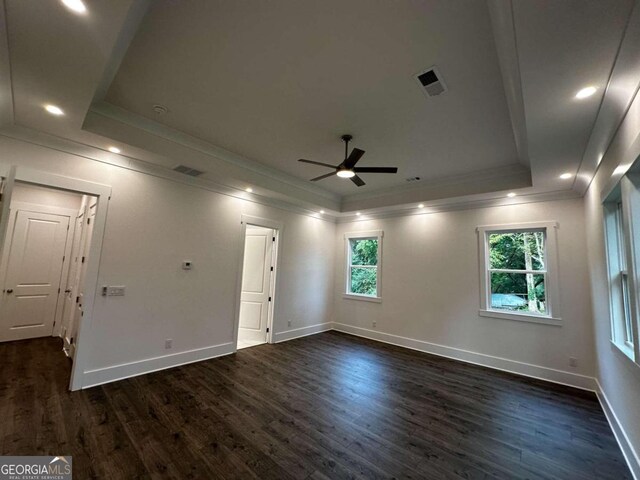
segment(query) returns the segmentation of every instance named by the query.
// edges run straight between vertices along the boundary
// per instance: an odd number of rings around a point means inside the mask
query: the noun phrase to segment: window
[[[379,301],[381,297],[381,263],[382,241],[382,231],[345,234],[346,246],[346,283],[345,296],[352,298],[357,298],[366,300]]]
[[[625,237],[625,226],[623,212],[622,202],[618,202],[616,208],[616,224],[618,241],[617,244],[619,259],[618,272],[620,284],[622,307],[622,319],[624,334],[623,340],[627,346],[633,349],[633,335],[629,288],[629,279],[627,267]]]
[[[633,324],[634,320],[632,304],[632,284],[628,259],[628,253],[629,249],[627,243],[629,236],[625,214],[625,209],[622,199],[622,189],[617,187],[604,204],[605,226],[605,232],[607,248],[607,258],[610,294],[610,305],[612,325],[611,332],[612,342],[624,353],[630,358],[634,359],[634,333]]]
[[[478,228],[481,254],[481,281],[482,293],[480,315],[558,325],[561,319],[552,316],[552,306],[557,307],[555,299],[557,296],[551,288],[557,285],[555,274],[555,223],[542,223],[505,226],[482,227]]]

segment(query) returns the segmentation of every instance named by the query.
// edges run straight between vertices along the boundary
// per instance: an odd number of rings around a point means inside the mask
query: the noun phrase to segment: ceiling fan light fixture
[[[343,169],[345,170],[339,170],[336,175],[342,178],[351,178],[355,176],[355,172],[354,172],[351,170]]]

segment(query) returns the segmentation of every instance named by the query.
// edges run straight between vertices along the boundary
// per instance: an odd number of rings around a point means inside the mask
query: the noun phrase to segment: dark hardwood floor
[[[62,354],[60,341],[50,338],[0,344],[0,440],[2,455],[73,455],[74,479],[100,478],[287,479],[395,478],[540,479],[619,479],[632,478],[594,394],[411,351],[334,332],[329,332],[276,345],[265,345],[242,350],[237,354],[142,376],[79,392],[67,392],[70,364]]]

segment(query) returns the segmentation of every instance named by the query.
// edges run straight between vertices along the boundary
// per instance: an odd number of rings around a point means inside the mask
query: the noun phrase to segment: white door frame
[[[275,238],[272,254],[274,256],[273,261],[274,268],[269,287],[272,300],[269,304],[267,324],[268,331],[267,336],[267,343],[274,343],[274,320],[275,304],[277,300],[276,289],[277,284],[276,279],[279,268],[280,256],[280,247],[282,232],[283,234],[284,224],[269,219],[242,214],[241,217],[241,246],[238,272],[237,289],[235,307],[233,340],[234,344],[234,351],[238,351],[237,350],[240,316],[240,307],[241,301],[245,246],[247,225],[251,225],[261,227],[273,229]]]
[[[91,351],[92,325],[96,293],[98,292],[98,273],[109,200],[111,196],[111,186],[58,175],[21,166],[12,166],[6,178],[2,210],[2,218],[0,218],[0,258],[2,258],[9,219],[8,211],[14,183],[17,181],[29,184],[53,188],[97,197],[97,208],[94,227],[94,232],[90,248],[85,283],[86,300],[84,304],[85,314],[79,321],[75,357],[73,362],[69,389],[74,390],[82,389],[84,375]]]

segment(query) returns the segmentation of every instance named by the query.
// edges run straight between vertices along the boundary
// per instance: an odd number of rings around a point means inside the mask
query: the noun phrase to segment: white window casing
[[[345,266],[343,298],[379,303],[382,301],[382,278],[383,230],[373,230],[371,231],[348,232],[344,234],[345,244],[345,258],[344,262]],[[351,272],[352,268],[351,261],[351,252],[350,241],[354,239],[373,239],[377,240],[377,266],[354,266],[358,268],[376,268],[376,292],[375,296],[353,293],[351,293]]]
[[[557,234],[558,223],[553,221],[533,222],[510,224],[481,226],[477,226],[480,282],[480,303],[479,316],[489,317],[558,326],[562,325],[560,309],[560,298],[558,272]],[[544,275],[546,306],[545,304],[546,314],[499,310],[491,308],[491,271],[489,257],[489,235],[493,233],[510,233],[527,232],[540,231],[545,232],[545,270],[522,270],[512,271],[516,273],[529,273],[537,275]],[[500,269],[504,272],[508,269]]]

